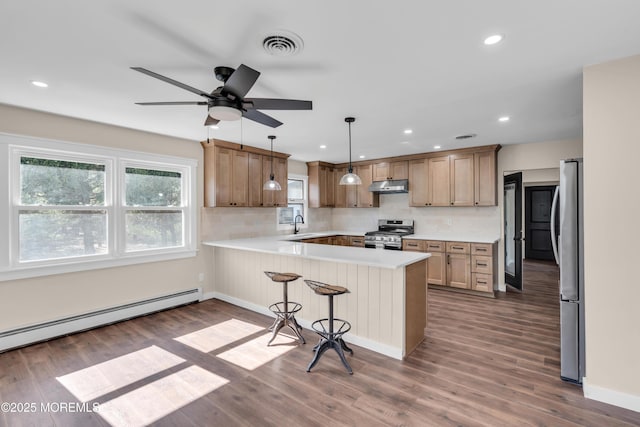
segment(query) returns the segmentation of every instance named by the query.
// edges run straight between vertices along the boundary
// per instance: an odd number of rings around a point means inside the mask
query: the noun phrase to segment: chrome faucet
[[[294,234],[296,234],[300,231],[298,227],[298,223],[297,221],[299,217],[300,219],[300,224],[304,224],[304,219],[302,215],[299,214],[295,216],[294,221]]]

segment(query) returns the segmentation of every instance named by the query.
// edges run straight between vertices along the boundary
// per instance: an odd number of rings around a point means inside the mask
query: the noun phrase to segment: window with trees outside
[[[5,207],[0,207],[0,219],[8,237],[0,242],[0,280],[61,272],[168,259],[195,255],[195,160],[84,145],[4,135],[0,135],[0,150],[4,151],[0,167],[11,172],[0,179],[0,196],[11,202]]]

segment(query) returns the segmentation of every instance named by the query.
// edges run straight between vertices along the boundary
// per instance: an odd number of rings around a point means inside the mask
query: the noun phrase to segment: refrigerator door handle
[[[558,243],[556,239],[556,213],[558,205],[559,197],[559,186],[556,186],[553,198],[551,210],[551,216],[550,229],[552,246],[555,260],[557,265],[559,265]]]

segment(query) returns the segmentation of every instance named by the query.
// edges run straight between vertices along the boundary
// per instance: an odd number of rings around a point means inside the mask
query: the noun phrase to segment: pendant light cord
[[[352,173],[353,170],[352,165],[352,158],[351,139],[351,122],[348,122],[349,140],[349,173]]]

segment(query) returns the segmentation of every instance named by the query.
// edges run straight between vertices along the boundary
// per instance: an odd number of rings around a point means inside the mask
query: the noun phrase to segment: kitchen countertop
[[[244,250],[282,255],[297,256],[304,258],[352,264],[395,269],[429,258],[431,254],[427,253],[364,248],[360,247],[340,246],[297,242],[293,240],[336,235],[350,235],[363,236],[364,232],[360,233],[331,231],[318,233],[302,233],[295,235],[284,235],[239,239],[201,242],[205,245],[224,248]]]

